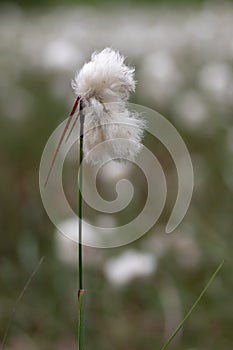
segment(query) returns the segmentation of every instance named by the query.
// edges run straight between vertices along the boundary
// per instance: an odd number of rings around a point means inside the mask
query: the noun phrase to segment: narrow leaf
[[[65,142],[67,142],[74,128],[79,117],[79,113],[78,113],[71,128],[69,133],[68,134],[66,139]]]
[[[219,265],[215,271],[198,297],[187,313],[183,320],[180,323],[174,331],[166,343],[161,349],[161,350],[165,350],[175,337],[177,333],[178,333],[190,316],[208,289],[218,273],[222,267],[225,261],[223,260]]]
[[[79,103],[80,97],[78,96],[75,102],[71,111],[64,129],[60,139],[57,147],[54,154],[49,170],[44,184],[44,186],[45,188],[47,184],[52,170],[56,159],[62,143],[66,133],[69,127],[71,121],[74,115]]]
[[[16,301],[12,311],[6,328],[2,342],[1,346],[1,350],[4,350],[5,345],[10,328],[16,312],[18,306],[25,293],[29,286],[33,278],[38,271],[40,267],[43,262],[44,258],[44,255],[40,260],[30,276],[25,284]]]

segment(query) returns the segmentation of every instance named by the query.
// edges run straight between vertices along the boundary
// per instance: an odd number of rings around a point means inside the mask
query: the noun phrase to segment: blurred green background
[[[15,301],[41,256],[45,256],[45,260],[20,303],[10,330],[5,349],[16,350],[77,349],[77,279],[75,245],[56,232],[43,207],[39,193],[38,174],[41,155],[48,138],[59,123],[65,119],[71,107],[74,97],[69,81],[94,50],[110,46],[120,50],[127,58],[127,62],[136,66],[137,92],[131,101],[152,108],[168,118],[184,139],[192,157],[195,179],[193,198],[186,217],[173,234],[168,237],[163,231],[176,197],[177,183],[175,167],[168,153],[160,143],[146,134],[145,143],[156,154],[162,165],[168,181],[168,197],[165,209],[158,223],[141,239],[127,246],[113,249],[84,248],[85,271],[85,283],[87,291],[86,310],[86,348],[98,350],[146,350],[159,349],[182,318],[222,259],[227,259],[224,267],[182,331],[171,345],[170,349],[229,350],[232,346],[233,304],[232,300],[233,280],[232,250],[233,204],[232,200],[233,182],[233,2],[217,1],[118,1],[118,6],[109,1],[43,1],[39,2],[26,1],[0,2],[0,160],[1,164],[0,179],[0,338],[2,338]],[[145,202],[147,188],[145,178],[134,166],[111,166],[98,177],[99,192],[108,199],[113,199],[116,182],[121,178],[128,177],[136,185],[133,203],[126,212],[112,216],[92,211],[88,206],[84,207],[84,217],[99,226],[116,225],[125,222],[141,210]],[[75,206],[75,184],[77,168],[74,149],[64,177],[71,204]]]

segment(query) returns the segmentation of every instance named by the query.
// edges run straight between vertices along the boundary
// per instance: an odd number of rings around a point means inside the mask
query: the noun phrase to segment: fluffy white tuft
[[[74,89],[76,94],[82,96],[82,98],[88,99],[94,97],[103,103],[110,102],[118,102],[122,100],[128,100],[130,92],[135,90],[134,72],[134,68],[125,66],[124,62],[125,58],[115,51],[109,48],[106,48],[99,53],[95,52],[92,54],[91,61],[85,64],[81,70],[76,74],[75,78],[72,82],[72,86]]]
[[[115,51],[110,48],[106,48],[102,51],[93,53],[90,62],[86,63],[76,75],[72,82],[72,86],[76,94],[81,97],[84,103],[85,124],[84,151],[86,161],[95,164],[113,159],[117,160],[126,159],[133,160],[142,147],[141,142],[145,125],[144,121],[136,113],[132,113],[127,109],[126,104],[131,92],[135,91],[134,68],[124,65],[125,58],[120,53]]]

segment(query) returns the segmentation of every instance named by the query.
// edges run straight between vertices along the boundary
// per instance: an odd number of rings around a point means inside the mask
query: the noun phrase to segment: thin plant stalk
[[[225,261],[223,260],[219,265],[209,280],[206,285],[203,289],[198,297],[189,310],[182,321],[180,323],[174,331],[166,343],[161,349],[162,350],[166,350],[169,345],[183,326],[194,310],[202,298],[221,269]]]
[[[84,340],[84,295],[85,291],[83,288],[83,269],[82,246],[82,215],[83,217],[82,208],[83,204],[82,197],[82,186],[83,172],[82,168],[83,154],[83,149],[84,127],[84,119],[83,106],[83,102],[81,99],[80,104],[80,130],[79,165],[79,178],[78,189],[79,187],[78,196],[78,212],[79,216],[78,235],[78,269],[79,281],[78,302],[79,312],[78,319],[79,317],[78,334],[78,349],[83,350],[84,343],[83,338]]]

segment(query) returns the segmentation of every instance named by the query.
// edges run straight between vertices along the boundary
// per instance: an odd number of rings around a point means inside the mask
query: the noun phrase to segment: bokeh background
[[[165,209],[158,223],[141,239],[127,246],[111,249],[84,248],[86,297],[86,349],[105,350],[150,350],[159,349],[182,318],[222,259],[227,260],[223,268],[176,340],[170,345],[170,349],[203,350],[229,350],[232,346],[233,303],[232,299],[233,285],[232,245],[233,209],[233,115],[233,3],[229,1],[123,1],[114,2],[108,1],[22,1],[0,2],[0,163],[0,338],[2,338],[16,299],[42,255],[46,257],[17,308],[5,347],[9,350],[42,350],[77,349],[77,287],[76,246],[55,230],[42,205],[38,183],[38,173],[40,158],[47,139],[56,126],[68,116],[74,97],[70,84],[71,79],[93,51],[109,46],[120,50],[127,57],[127,62],[136,66],[137,92],[131,101],[154,109],[167,117],[183,137],[192,157],[195,179],[193,198],[185,219],[172,235],[165,235],[164,228],[177,194],[177,177],[172,159],[161,144],[146,134],[144,143],[155,153],[162,165],[168,180],[168,196]],[[124,212],[112,216],[93,211],[84,205],[84,218],[99,226],[114,226],[126,222],[140,211],[146,198],[146,181],[142,173],[132,165],[109,164],[100,174],[97,182],[100,193],[108,200],[114,199],[116,182],[126,176],[135,186],[135,194],[132,205]],[[75,206],[75,184],[77,173],[77,148],[73,148],[63,177],[71,205]]]

